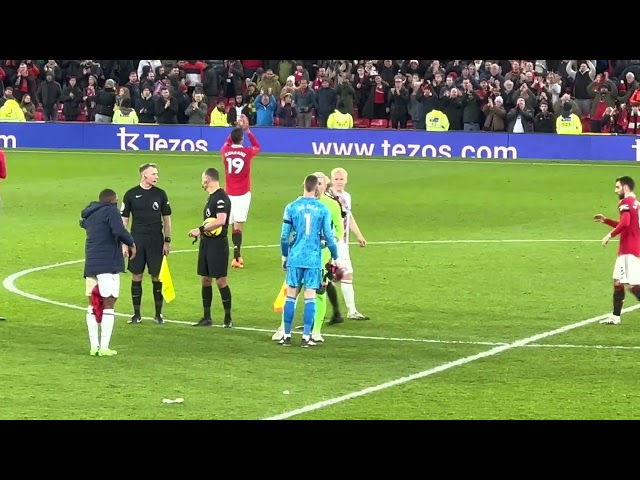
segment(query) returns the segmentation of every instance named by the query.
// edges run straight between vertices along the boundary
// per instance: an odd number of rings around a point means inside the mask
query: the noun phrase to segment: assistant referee
[[[156,186],[159,178],[157,165],[153,163],[145,163],[139,167],[140,179],[140,184],[127,191],[124,196],[121,209],[121,214],[124,226],[129,227],[137,247],[137,255],[128,261],[128,269],[132,274],[131,292],[134,314],[128,323],[133,324],[141,323],[142,319],[140,310],[142,295],[142,283],[145,266],[152,278],[153,292],[155,307],[154,321],[158,324],[164,324],[162,313],[163,302],[162,287],[159,276],[164,255],[168,255],[170,251],[171,235],[171,209],[166,192]],[[129,225],[131,219],[133,224]]]
[[[202,293],[202,300],[204,315],[198,323],[192,325],[197,326],[212,326],[211,308],[213,293],[212,283],[215,278],[224,311],[224,328],[231,328],[233,324],[231,314],[232,299],[231,292],[227,279],[229,263],[229,249],[228,232],[231,202],[225,190],[220,187],[220,176],[218,170],[214,168],[209,168],[202,174],[202,187],[209,195],[203,211],[204,220],[212,219],[214,220],[190,231],[189,236],[193,238],[200,238],[197,273],[201,277]],[[220,232],[214,236],[210,233],[220,228]]]

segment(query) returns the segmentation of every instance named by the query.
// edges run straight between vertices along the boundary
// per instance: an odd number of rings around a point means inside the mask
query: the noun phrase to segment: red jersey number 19
[[[228,174],[239,174],[243,169],[245,165],[244,159],[237,157],[227,157],[226,159]]]

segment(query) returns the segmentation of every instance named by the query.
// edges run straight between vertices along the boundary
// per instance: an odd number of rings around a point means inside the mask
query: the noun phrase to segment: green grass
[[[9,320],[0,326],[0,419],[258,419],[272,416],[442,365],[493,348],[489,343],[508,343],[605,313],[610,309],[610,280],[617,244],[604,248],[597,242],[608,230],[590,220],[595,212],[615,216],[614,177],[636,172],[636,165],[568,165],[521,163],[410,161],[260,156],[254,164],[253,201],[245,235],[245,257],[246,269],[230,271],[236,329],[195,329],[182,323],[127,325],[125,317],[118,317],[112,345],[120,354],[112,358],[90,358],[83,310],[35,301],[0,289],[0,313]],[[519,347],[420,379],[293,417],[303,419],[640,418],[640,389],[633,374],[640,349],[586,348],[595,345],[640,347],[639,312],[626,315],[620,328],[592,324],[540,341],[547,345],[569,344],[574,347]],[[324,327],[326,343],[315,349],[279,348],[269,339],[280,320],[271,308],[282,279],[278,241],[283,206],[299,194],[301,179],[310,172],[342,165],[348,169],[356,217],[370,245],[352,248],[358,308],[373,319]],[[150,157],[131,153],[8,152],[10,178],[3,184],[3,205],[0,214],[0,278],[33,267],[83,259],[84,233],[78,226],[79,211],[104,188],[113,188],[121,195],[137,182],[136,167]],[[159,155],[160,185],[168,191],[173,209],[173,249],[187,251],[169,256],[178,298],[164,308],[167,320],[193,322],[201,316],[195,253],[186,232],[198,225],[205,196],[199,185],[202,170],[220,163],[216,155]],[[23,275],[14,282],[18,290],[81,308],[85,302],[81,262]],[[130,315],[129,277],[126,273],[117,312]],[[152,315],[150,281],[144,283],[143,315]],[[162,398],[186,398],[182,405],[162,405]],[[219,321],[221,307],[217,294],[213,306],[215,319]]]

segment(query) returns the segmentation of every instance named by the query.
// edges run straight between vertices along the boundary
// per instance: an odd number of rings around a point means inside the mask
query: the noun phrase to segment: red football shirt
[[[230,135],[227,139],[221,149],[222,158],[224,166],[225,176],[225,189],[227,194],[231,196],[240,196],[250,192],[251,186],[251,172],[252,160],[260,151],[261,147],[255,136],[250,132],[246,132],[251,143],[251,147],[245,147],[241,145],[233,145]]]
[[[7,172],[5,154],[3,151],[0,151],[0,179],[4,179],[7,178]]]
[[[640,203],[634,195],[630,195],[620,200],[618,207],[620,214],[620,219],[611,234],[611,237],[620,236],[619,242],[618,255],[624,255],[629,254],[640,258],[640,218],[639,213]]]

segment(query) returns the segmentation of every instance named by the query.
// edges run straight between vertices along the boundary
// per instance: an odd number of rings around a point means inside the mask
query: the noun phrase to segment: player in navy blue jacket
[[[117,355],[116,351],[109,348],[114,325],[115,315],[114,306],[120,292],[120,274],[126,270],[122,248],[123,243],[130,248],[130,259],[135,256],[136,250],[134,239],[124,226],[117,205],[117,195],[114,190],[106,189],[99,194],[99,201],[90,203],[81,213],[80,225],[86,232],[84,276],[86,280],[86,295],[90,301],[86,318],[91,348],[90,355],[107,356]],[[98,324],[102,328],[98,335]]]

